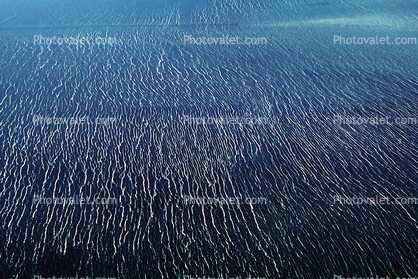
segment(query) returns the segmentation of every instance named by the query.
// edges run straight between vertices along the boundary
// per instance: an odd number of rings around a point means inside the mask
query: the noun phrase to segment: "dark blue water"
[[[417,38],[418,9],[416,2],[297,1],[267,2],[241,1],[141,1],[137,2],[83,1],[5,1],[0,6],[0,278],[76,277],[133,278],[236,277],[283,278],[386,277],[418,277],[417,236],[418,105],[417,44],[334,44],[334,36],[370,38],[374,37]],[[230,37],[265,39],[265,44],[189,44],[184,37],[224,39]],[[114,198],[116,203],[92,204],[47,204],[46,199],[80,199]],[[336,202],[334,197],[371,199],[385,197],[391,202],[374,204],[353,204]],[[244,203],[211,204],[185,203],[185,197],[218,200],[240,199]],[[367,119],[367,124],[335,123],[336,114],[344,118]],[[389,123],[369,124],[374,118],[389,119]],[[62,38],[62,44],[46,42],[46,38]],[[256,124],[243,123],[248,118],[263,120]],[[34,202],[36,196],[44,198],[43,202]]]

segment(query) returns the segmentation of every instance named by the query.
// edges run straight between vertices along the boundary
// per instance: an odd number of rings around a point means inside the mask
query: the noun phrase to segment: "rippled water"
[[[360,197],[418,198],[418,158],[417,124],[352,125],[334,123],[335,115],[362,117],[418,118],[417,45],[340,45],[332,43],[334,35],[374,37],[417,37],[417,3],[402,4],[389,1],[358,3],[351,1],[288,1],[282,3],[241,1],[206,1],[115,3],[108,1],[101,3],[17,3],[9,1],[0,5],[0,278],[24,278],[61,276],[133,278],[181,278],[185,275],[200,277],[330,278],[340,276],[418,277],[417,204],[372,204],[352,205],[335,203],[335,196]],[[195,45],[184,43],[184,36],[203,37],[228,36],[267,38],[266,45]],[[34,36],[115,38],[117,43],[101,45],[56,45],[34,44]],[[33,202],[35,197],[63,197],[116,198],[118,203],[102,205],[41,204]],[[258,199],[262,203],[213,205],[185,204],[185,197],[226,199],[233,197]],[[186,119],[230,119],[235,118],[264,118],[263,124],[195,124]],[[48,123],[53,118],[70,121],[66,124]]]

